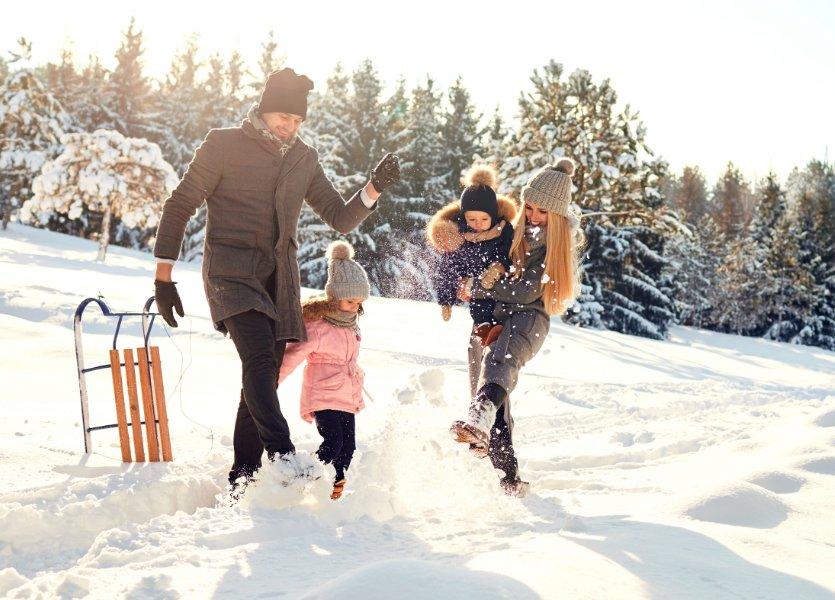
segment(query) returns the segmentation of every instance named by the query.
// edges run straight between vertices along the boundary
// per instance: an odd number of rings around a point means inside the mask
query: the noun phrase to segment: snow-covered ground
[[[667,343],[555,324],[542,352],[529,364],[513,397],[516,444],[523,476],[532,483],[532,495],[520,501],[502,496],[489,462],[476,460],[449,439],[446,428],[467,406],[465,347],[469,318],[462,308],[445,324],[433,304],[374,298],[367,302],[362,357],[371,399],[357,420],[359,449],[348,475],[350,494],[337,503],[327,499],[326,482],[300,490],[279,487],[270,471],[235,509],[217,504],[229,464],[240,373],[233,345],[211,329],[198,267],[179,265],[175,273],[188,315],[177,330],[155,330],[162,353],[175,458],[172,464],[121,464],[116,430],[93,433],[94,453],[83,455],[71,318],[80,299],[101,294],[113,310],[139,310],[152,291],[152,257],[112,247],[105,264],[94,263],[95,243],[12,224],[0,237],[0,377],[3,386],[0,426],[0,597],[171,597],[406,598],[835,598],[835,353],[677,327]],[[295,374],[279,391],[298,448],[312,451],[320,440],[314,428],[297,417],[300,376]],[[85,317],[87,363],[105,363],[112,327],[91,306]],[[90,374],[91,424],[113,423],[114,411],[108,371]],[[130,326],[123,344],[138,347],[138,326]]]

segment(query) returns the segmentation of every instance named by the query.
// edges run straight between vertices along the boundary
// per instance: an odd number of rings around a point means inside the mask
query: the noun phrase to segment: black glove
[[[174,317],[173,310],[175,308],[180,317],[184,317],[184,313],[180,297],[177,291],[175,282],[168,282],[155,280],[155,301],[159,313],[170,327],[177,327],[178,324]]]
[[[371,172],[371,183],[377,192],[381,193],[400,179],[400,171],[399,156],[388,152]]]

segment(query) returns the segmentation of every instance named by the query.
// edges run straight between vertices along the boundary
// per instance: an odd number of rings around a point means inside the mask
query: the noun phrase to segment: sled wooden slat
[[[146,348],[137,348],[139,374],[143,404],[143,412],[145,419],[145,428],[148,446],[148,454],[150,462],[159,462],[159,447],[156,429],[156,419],[153,399],[151,389],[149,364]]]
[[[131,462],[131,458],[130,443],[127,424],[125,404],[119,352],[115,349],[110,349],[110,359],[111,371],[113,382],[117,421],[119,435],[121,454],[123,462]]]
[[[145,462],[145,456],[142,438],[141,421],[134,364],[133,351],[130,349],[124,349],[124,361],[130,411],[131,419],[131,428],[133,439],[136,462]]]
[[[150,347],[151,357],[152,375],[153,387],[159,425],[159,436],[161,445],[163,461],[172,461],[172,453],[168,421],[164,388],[159,350],[157,346]]]

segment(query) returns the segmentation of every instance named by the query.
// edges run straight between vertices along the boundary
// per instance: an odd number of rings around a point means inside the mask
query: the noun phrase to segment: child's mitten
[[[497,262],[492,264],[484,271],[480,277],[480,281],[483,288],[489,290],[493,288],[498,280],[504,275],[506,271],[504,266],[500,263]]]
[[[450,305],[443,305],[441,306],[442,312],[442,317],[444,321],[449,321],[451,317],[451,312],[452,306]]]

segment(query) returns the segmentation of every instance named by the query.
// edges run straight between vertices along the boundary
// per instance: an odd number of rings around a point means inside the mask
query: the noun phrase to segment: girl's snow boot
[[[338,500],[342,495],[347,481],[344,477],[334,483],[332,491],[330,497],[333,500]]]

